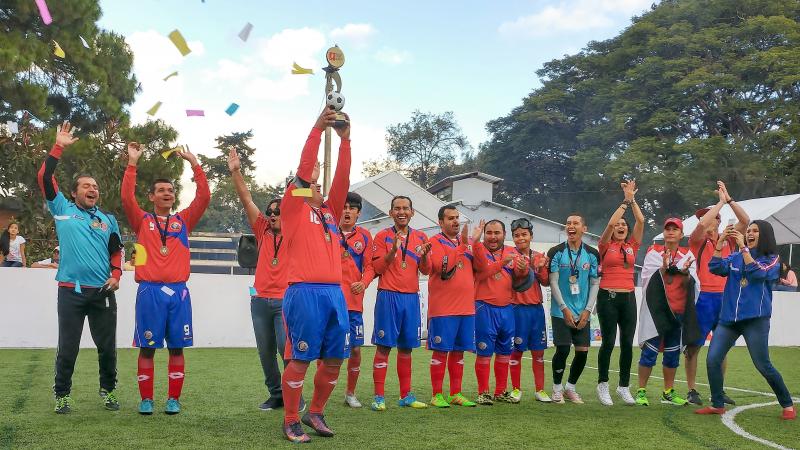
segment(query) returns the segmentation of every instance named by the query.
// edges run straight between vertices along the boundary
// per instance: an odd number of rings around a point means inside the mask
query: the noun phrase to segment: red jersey
[[[137,170],[136,166],[128,165],[124,174],[121,192],[122,205],[132,230],[136,231],[138,244],[144,247],[146,254],[145,263],[135,267],[135,280],[162,283],[174,283],[187,281],[190,273],[190,252],[188,236],[199,221],[210,202],[210,192],[206,176],[199,164],[192,168],[196,185],[196,196],[188,207],[173,215],[156,217],[155,213],[146,212],[139,207],[135,197],[135,191]]]
[[[474,299],[475,289],[473,271],[473,259],[472,246],[461,244],[458,239],[452,240],[440,232],[430,239],[431,249],[428,255],[431,265],[430,275],[428,281],[428,317],[454,316],[461,315],[475,315]],[[451,278],[445,280],[441,279],[444,271],[449,272],[454,269]]]
[[[350,140],[342,140],[339,149],[339,156],[328,199],[318,208],[311,207],[304,197],[291,195],[297,186],[295,182],[288,185],[280,205],[282,229],[288,254],[288,283],[316,283],[341,284],[342,276],[341,260],[342,250],[338,237],[338,225],[349,187],[350,160]],[[306,182],[310,181],[317,158],[322,130],[316,128],[312,128],[302,152],[300,164],[297,171],[297,178]]]
[[[634,265],[637,254],[641,244],[632,239],[627,242],[611,241],[599,244],[600,261],[602,274],[599,287],[603,289],[616,289],[633,291],[635,289],[634,280]]]
[[[689,240],[689,245],[692,252],[699,259],[696,263],[697,270],[697,274],[700,284],[700,291],[712,293],[723,293],[727,277],[719,276],[710,272],[709,267],[709,263],[715,251],[715,242],[709,238],[704,234],[698,239],[693,239],[694,233]],[[734,246],[730,239],[724,242],[721,257],[726,258],[733,252]]]
[[[519,292],[513,291],[512,303],[523,305],[537,305],[543,302],[542,286],[549,286],[549,269],[548,264],[544,264],[538,271],[535,271],[535,278],[530,288],[523,292]],[[527,255],[522,254],[528,263],[530,270],[535,270],[535,267],[541,260],[546,258],[546,255],[529,249]]]
[[[369,231],[356,225],[350,233],[341,232],[339,238],[342,249],[342,280],[341,285],[347,304],[348,311],[363,312],[363,302],[364,292],[354,295],[351,290],[351,284],[361,281],[366,289],[374,278],[375,274],[372,265],[372,238]]]
[[[514,247],[504,246],[498,251],[492,252],[481,244],[479,249],[477,245],[474,246],[476,263],[476,299],[497,306],[505,306],[511,304],[514,292],[512,287],[514,280],[525,277],[528,271],[527,267],[521,271],[515,268],[515,259],[504,265],[503,260],[508,255],[516,257],[522,256]]]
[[[373,243],[373,269],[380,277],[378,288],[391,291],[405,293],[417,293],[419,289],[419,272],[428,275],[430,271],[430,259],[420,257],[422,245],[429,241],[427,236],[420,231],[408,227],[408,237],[398,248],[394,259],[388,267],[383,257],[392,249],[395,237],[395,226],[380,231],[375,237]]]
[[[676,314],[683,314],[685,311],[686,301],[688,293],[686,283],[690,275],[678,274],[671,275],[666,273],[662,275],[664,282],[665,292],[671,311]],[[683,247],[679,247],[673,259],[674,265],[678,265],[678,262],[682,260],[688,253],[689,249]],[[663,245],[652,245],[647,252],[655,251],[663,255],[665,248]]]
[[[283,245],[284,236],[275,234],[271,229],[270,221],[260,212],[258,217],[253,227],[254,234],[258,244],[259,252],[256,270],[254,288],[258,298],[282,299],[288,284],[287,280],[289,260],[287,246]]]

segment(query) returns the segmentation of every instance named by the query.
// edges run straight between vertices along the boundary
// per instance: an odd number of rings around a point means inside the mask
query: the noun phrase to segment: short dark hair
[[[174,186],[174,184],[171,180],[164,178],[157,178],[152,182],[149,191],[150,195],[151,194],[155,193],[155,189],[157,184],[162,183],[167,183]]]
[[[450,210],[457,210],[456,205],[452,203],[450,204],[446,204],[441,207],[438,211],[438,219],[443,221],[444,217],[445,211]]]
[[[576,212],[569,213],[567,218],[574,216],[580,217],[582,225],[587,226],[587,222],[585,218],[582,213]]]
[[[345,204],[349,204],[352,207],[356,208],[360,212],[362,209],[363,204],[363,200],[361,196],[357,193],[353,192],[348,192],[346,199]]]
[[[79,184],[79,180],[83,178],[90,178],[94,179],[93,175],[90,174],[86,172],[82,172],[75,175],[72,180],[70,193],[71,192],[76,192]]]
[[[778,254],[778,250],[773,228],[769,222],[762,220],[755,220],[750,223],[757,225],[759,230],[759,236],[758,243],[756,247],[756,251],[758,256],[774,255]]]
[[[487,226],[493,223],[497,223],[500,224],[503,232],[505,235],[506,230],[505,223],[500,220],[496,219],[492,219],[485,223],[484,229],[484,233],[485,231]]]
[[[392,199],[390,203],[390,208],[393,208],[395,200],[399,200],[403,199],[409,201],[409,205],[412,210],[413,208],[413,203],[411,199],[409,197],[401,195],[397,195],[392,198]]]
[[[270,207],[274,204],[278,204],[278,207],[280,207],[280,204],[282,200],[282,198],[275,198],[271,200],[270,200],[268,204],[266,205],[265,212],[269,212]]]

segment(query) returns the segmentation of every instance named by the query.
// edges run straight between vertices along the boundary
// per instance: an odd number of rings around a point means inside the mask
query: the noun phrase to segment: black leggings
[[[636,299],[634,292],[613,294],[604,289],[600,289],[598,294],[597,311],[602,337],[602,342],[598,358],[599,375],[598,382],[608,382],[610,361],[617,335],[617,326],[620,331],[620,348],[619,369],[620,375],[619,386],[625,387],[629,386],[632,360],[632,347],[637,321]],[[616,295],[612,299],[611,295]]]

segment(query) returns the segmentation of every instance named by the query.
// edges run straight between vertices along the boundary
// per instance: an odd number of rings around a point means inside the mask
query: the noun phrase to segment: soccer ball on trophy
[[[332,91],[327,94],[326,99],[326,105],[336,111],[341,111],[344,106],[345,102],[344,96],[340,92]]]

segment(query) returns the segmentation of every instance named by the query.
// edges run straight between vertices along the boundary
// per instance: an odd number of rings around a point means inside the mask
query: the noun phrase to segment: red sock
[[[388,365],[389,352],[384,353],[380,350],[376,350],[373,362],[373,370],[374,392],[376,396],[385,396],[385,382]]]
[[[348,359],[347,368],[347,387],[346,394],[354,394],[356,387],[357,382],[360,374],[360,369],[361,357],[360,353],[352,353],[350,358]]]
[[[154,360],[151,358],[145,358],[140,355],[138,358],[137,371],[137,378],[141,399],[153,399],[154,385],[153,376],[154,378]]]
[[[185,377],[185,359],[183,354],[178,355],[170,355],[168,361],[168,397],[170,398],[179,399],[180,397]]]
[[[543,361],[544,351],[542,350],[532,350],[531,353],[533,361],[532,365],[535,382],[535,387],[537,392],[543,390],[544,388],[545,375],[544,370],[544,359]]]
[[[448,356],[446,352],[434,351],[432,354],[430,362],[430,372],[433,396],[442,393],[443,382],[447,363]]]
[[[311,403],[308,411],[313,414],[323,414],[325,406],[329,398],[337,383],[340,370],[340,366],[334,366],[326,364],[321,364],[314,378],[314,390]]]
[[[512,387],[515,389],[521,389],[521,362],[523,353],[515,350],[512,354],[509,363],[509,368],[511,377]]]
[[[288,424],[299,421],[299,404],[303,389],[305,374],[308,368],[308,364],[300,363],[292,359],[284,370],[282,380],[282,387],[284,403],[284,413],[285,411],[284,423]]]
[[[494,370],[496,384],[495,395],[499,395],[507,390],[507,386],[508,378],[510,355],[495,355]]]
[[[491,357],[489,356],[479,356],[476,358],[475,369],[478,385],[478,390],[479,394],[489,391],[489,380]]]
[[[450,395],[461,393],[462,387],[463,372],[464,368],[463,351],[454,351],[448,353],[448,373],[450,381]]]
[[[400,388],[400,398],[405,398],[411,390],[411,376],[412,372],[411,357],[411,353],[397,352],[397,371]]]

